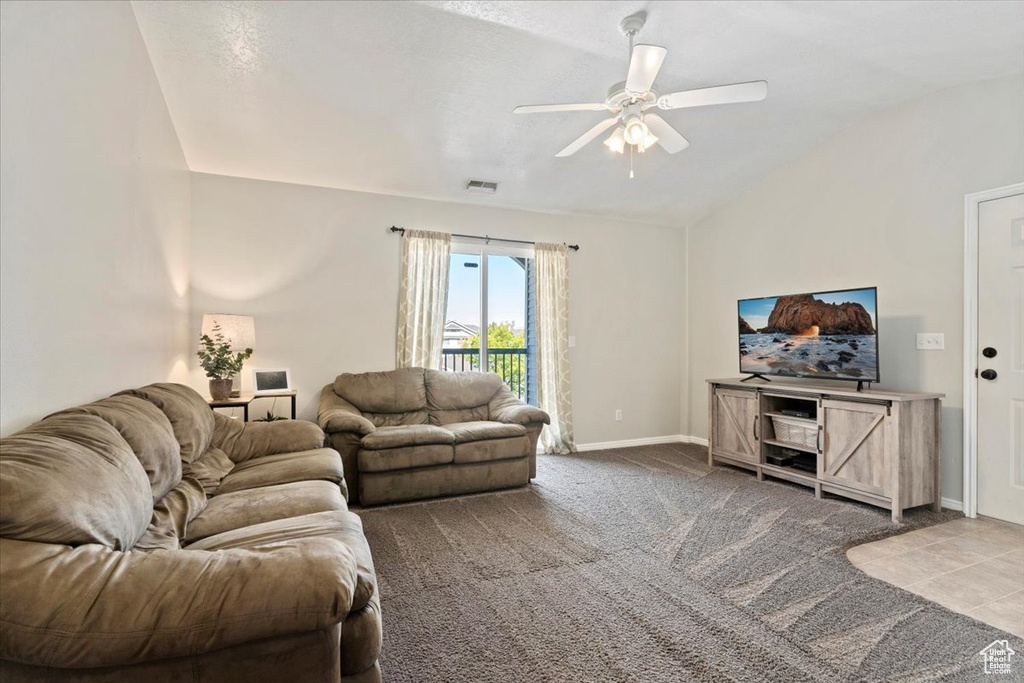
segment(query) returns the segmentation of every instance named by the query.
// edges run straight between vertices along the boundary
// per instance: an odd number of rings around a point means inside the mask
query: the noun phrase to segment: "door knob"
[[[998,376],[996,371],[991,369],[985,369],[980,374],[981,378],[988,380],[995,380]]]
[[[997,353],[996,349],[992,347],[987,347],[982,350],[982,355],[987,358],[992,358],[996,357]]]

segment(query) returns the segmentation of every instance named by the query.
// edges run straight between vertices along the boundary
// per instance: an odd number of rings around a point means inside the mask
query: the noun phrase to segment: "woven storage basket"
[[[777,442],[778,441],[811,448],[817,448],[817,428],[802,421],[785,417],[772,415],[771,417]]]

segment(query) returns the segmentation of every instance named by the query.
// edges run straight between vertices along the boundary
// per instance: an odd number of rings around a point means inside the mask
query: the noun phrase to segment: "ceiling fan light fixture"
[[[624,128],[620,126],[615,130],[611,136],[605,140],[603,144],[608,147],[611,151],[619,154],[623,153],[625,147]]]
[[[648,130],[647,134],[639,146],[641,152],[645,151],[652,146],[658,142],[658,138],[652,133]]]
[[[624,132],[623,134],[625,142],[631,145],[640,145],[647,136],[649,132],[647,126],[643,122],[639,116],[630,116],[624,123]]]

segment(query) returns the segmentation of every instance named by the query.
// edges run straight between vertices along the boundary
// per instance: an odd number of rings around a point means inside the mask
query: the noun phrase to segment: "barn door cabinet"
[[[929,504],[940,510],[940,423],[942,394],[881,391],[857,391],[833,386],[759,381],[754,385],[735,379],[709,379],[709,464],[717,462],[753,470],[759,479],[769,476],[813,487],[817,498],[827,492],[891,510],[893,521],[901,521],[903,510]]]

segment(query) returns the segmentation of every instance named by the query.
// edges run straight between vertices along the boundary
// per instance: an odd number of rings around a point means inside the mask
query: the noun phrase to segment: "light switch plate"
[[[917,343],[916,348],[919,350],[944,350],[944,333],[917,333]]]
[[[574,335],[569,335],[568,338],[568,346],[571,348],[575,347],[576,343],[576,339]]]

